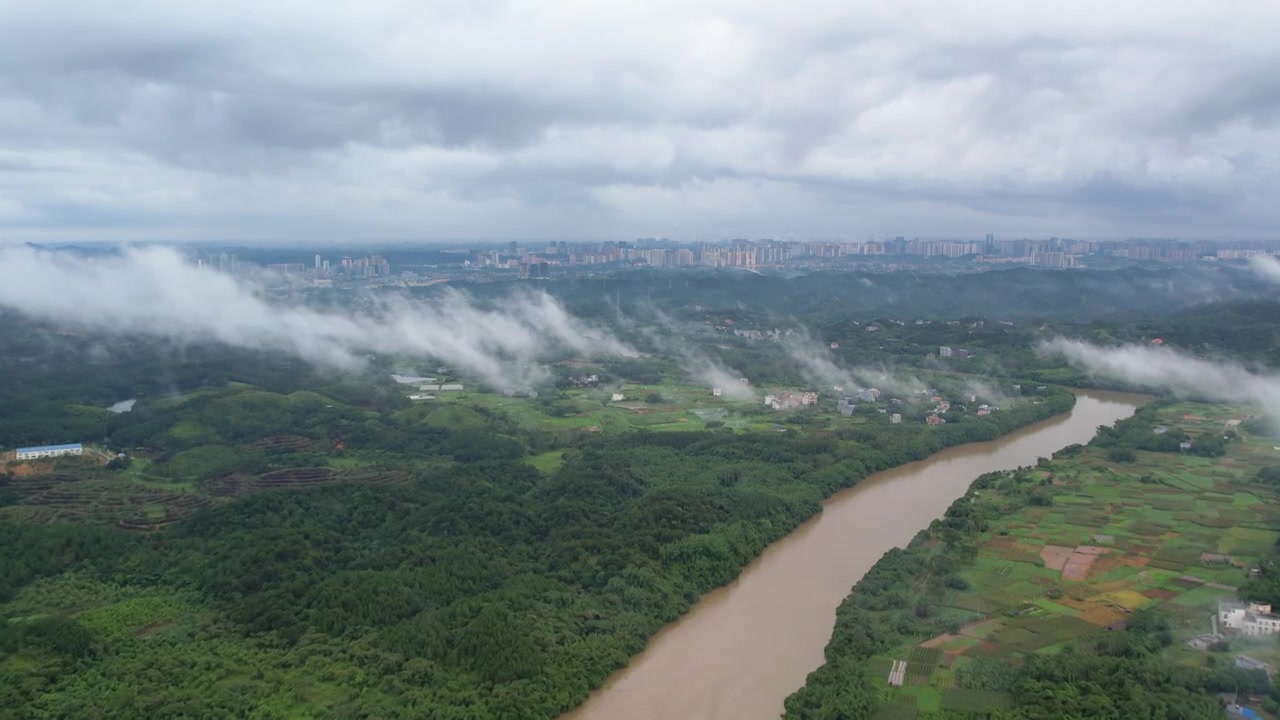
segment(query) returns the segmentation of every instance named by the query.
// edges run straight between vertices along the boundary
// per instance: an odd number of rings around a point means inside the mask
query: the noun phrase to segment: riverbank
[[[974,477],[992,469],[1031,464],[1068,444],[1088,441],[1099,424],[1108,424],[1131,413],[1139,401],[1132,397],[1082,391],[1070,413],[1044,420],[994,441],[952,447],[923,460],[872,475],[828,499],[821,514],[773,544],[730,585],[707,594],[688,613],[653,637],[645,651],[612,676],[582,707],[564,717],[576,720],[591,718],[772,718],[781,713],[783,699],[803,683],[805,675],[823,662],[822,649],[830,635],[836,607],[854,584],[889,547],[908,542],[918,529],[940,516],[952,499],[962,494]]]
[[[1218,600],[1230,600],[1280,536],[1280,511],[1274,487],[1255,483],[1257,469],[1280,460],[1272,440],[1242,435],[1230,441],[1222,458],[1199,457],[1174,445],[1172,452],[1117,452],[1116,438],[1172,433],[1194,438],[1218,436],[1245,416],[1233,408],[1186,403],[1160,407],[1125,425],[1125,431],[1061,453],[1035,468],[985,475],[948,510],[945,519],[919,534],[907,549],[887,553],[841,605],[824,664],[786,704],[787,717],[924,717],[936,712],[1007,709],[1012,717],[1085,716],[1100,702],[1124,715],[1162,716],[1163,702],[1187,717],[1220,717],[1215,692],[1236,686],[1270,688],[1264,673],[1239,672],[1236,667],[1258,661],[1278,667],[1280,654],[1273,643],[1242,637],[1210,637]],[[1123,678],[1139,672],[1148,691],[1139,709],[1124,681],[1100,679],[1082,690],[1056,675],[1059,654],[1072,644],[1077,647],[1072,677],[1083,677],[1095,666]],[[1160,678],[1177,677],[1178,689],[1162,688]],[[1111,667],[1110,657],[1129,658],[1125,666]]]

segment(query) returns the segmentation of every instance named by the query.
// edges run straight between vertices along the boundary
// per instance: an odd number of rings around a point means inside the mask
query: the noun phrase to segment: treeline
[[[1228,442],[1235,437],[1234,431],[1220,431],[1215,427],[1194,436],[1158,424],[1159,409],[1168,405],[1165,401],[1146,405],[1133,415],[1110,426],[1101,426],[1091,444],[1096,447],[1106,449],[1108,458],[1117,462],[1131,462],[1136,460],[1136,450],[1173,453],[1183,452],[1200,457],[1220,457],[1226,453]]]
[[[969,316],[1030,321],[1090,322],[1099,318],[1163,317],[1203,303],[1277,297],[1277,288],[1238,266],[1135,266],[1112,270],[1083,269],[1067,273],[1024,268],[958,273],[824,271],[802,274],[758,274],[729,270],[694,270],[675,273],[651,270],[618,272],[605,277],[556,281],[544,286],[578,312],[606,319],[617,312],[608,301],[618,301],[624,314],[653,305],[672,315],[693,307],[716,309],[728,320],[758,319],[763,314],[810,318],[820,322],[838,318],[870,319],[879,316],[908,320]],[[477,293],[500,295],[507,290],[500,284],[471,287]]]
[[[0,564],[0,603],[8,601],[18,589],[39,578],[57,575],[70,569],[87,567],[105,573],[138,545],[135,538],[111,529],[81,524],[41,524],[0,521],[0,547],[4,548],[5,562]]]

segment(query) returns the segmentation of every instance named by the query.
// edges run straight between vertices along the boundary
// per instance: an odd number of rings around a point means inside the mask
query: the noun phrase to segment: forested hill
[[[1044,319],[1088,321],[1122,315],[1166,315],[1195,305],[1239,299],[1280,298],[1280,287],[1263,281],[1239,266],[1130,267],[1116,270],[1054,270],[1019,268],[960,274],[825,272],[788,276],[727,270],[651,271],[624,272],[604,278],[557,281],[543,286],[569,303],[579,313],[612,313],[618,301],[624,313],[651,303],[670,312],[692,304],[714,309],[765,309],[778,315],[821,319],[832,315],[862,317],[881,315],[901,319],[977,316],[998,319]],[[462,286],[482,294],[502,292],[503,285]]]

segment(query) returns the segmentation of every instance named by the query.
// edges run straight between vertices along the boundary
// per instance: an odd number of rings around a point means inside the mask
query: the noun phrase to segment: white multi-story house
[[[1273,615],[1271,604],[1224,599],[1219,601],[1218,614],[1219,623],[1225,628],[1235,630],[1247,635],[1266,635],[1280,633],[1280,616]]]

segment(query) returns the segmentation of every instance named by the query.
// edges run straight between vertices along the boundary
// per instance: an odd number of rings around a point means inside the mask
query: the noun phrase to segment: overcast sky
[[[820,237],[1015,235],[1233,237],[1280,237],[1280,3],[1273,0],[1127,0],[915,2],[584,0],[287,1],[87,2],[0,0],[0,241],[145,239],[274,241],[418,239]]]

